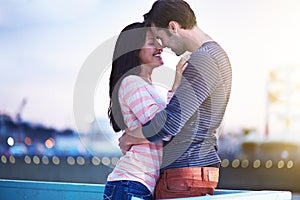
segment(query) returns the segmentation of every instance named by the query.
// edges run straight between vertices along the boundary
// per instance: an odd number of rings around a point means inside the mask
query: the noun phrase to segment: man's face
[[[152,26],[151,29],[154,35],[160,44],[163,48],[166,47],[171,49],[175,54],[179,56],[179,55],[183,54],[186,50],[184,47],[183,42],[180,38],[181,37],[177,34],[172,33],[169,29],[157,28],[159,27]]]

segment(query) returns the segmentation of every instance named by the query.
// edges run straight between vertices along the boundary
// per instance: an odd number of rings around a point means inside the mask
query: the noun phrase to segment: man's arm
[[[186,122],[198,111],[200,106],[211,94],[215,89],[219,79],[219,71],[217,65],[214,60],[209,54],[203,53],[204,54],[199,54],[196,60],[189,61],[189,64],[185,71],[183,75],[182,84],[178,88],[170,102],[165,109],[159,112],[153,117],[151,121],[142,126],[142,131],[143,135],[150,141],[154,141],[170,136],[174,136],[178,134]]]
[[[123,149],[130,149],[131,145],[143,143],[146,139],[152,142],[161,139],[177,135],[186,122],[190,119],[199,108],[201,104],[205,101],[216,87],[219,77],[219,73],[217,65],[211,57],[205,53],[198,55],[197,61],[190,60],[188,65],[183,75],[182,82],[179,86],[169,103],[165,109],[155,114],[155,116],[148,122],[142,126],[142,129],[132,130],[135,132],[125,132],[132,136],[131,138],[125,134],[120,139],[120,147]]]

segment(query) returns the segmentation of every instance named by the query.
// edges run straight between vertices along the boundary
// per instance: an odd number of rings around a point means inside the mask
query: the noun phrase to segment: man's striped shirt
[[[223,119],[226,108],[230,97],[232,76],[231,65],[229,60],[224,50],[215,42],[207,42],[197,50],[191,54],[187,67],[183,74],[182,82],[172,98],[166,108],[155,115],[152,120],[143,126],[143,133],[146,138],[151,141],[155,141],[166,136],[174,136],[172,140],[164,143],[162,167],[162,172],[166,169],[199,166],[208,166],[220,163],[220,159],[217,153],[217,139],[214,132],[220,125]]]

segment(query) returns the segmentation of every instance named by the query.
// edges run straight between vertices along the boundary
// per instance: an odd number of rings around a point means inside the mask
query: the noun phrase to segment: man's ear
[[[169,31],[174,34],[175,33],[177,33],[179,28],[180,28],[180,24],[179,26],[178,22],[174,21],[170,21],[169,24]]]

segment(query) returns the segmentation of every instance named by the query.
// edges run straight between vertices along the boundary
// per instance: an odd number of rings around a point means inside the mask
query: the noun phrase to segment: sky
[[[119,1],[89,0],[85,1],[75,0],[0,0],[0,113],[5,113],[14,117],[20,111],[23,120],[42,124],[60,129],[71,127],[76,128],[73,106],[74,91],[78,77],[84,64],[98,47],[115,37],[127,25],[136,21],[142,21],[142,17],[151,7],[153,0],[125,0]],[[294,67],[295,72],[299,71],[300,65],[300,24],[300,0],[228,0],[224,1],[214,0],[187,0],[197,16],[198,26],[219,43],[227,52],[232,64],[233,74],[233,82],[231,98],[225,115],[225,127],[230,129],[251,128],[263,133],[265,124],[267,104],[266,103],[268,74],[272,69]],[[108,76],[110,68],[106,66],[104,72],[99,78],[94,95],[95,99],[94,111],[96,116],[106,118],[108,99]],[[171,69],[175,67],[177,57],[165,51],[165,65]],[[296,103],[292,109],[296,114],[300,113],[300,105]],[[27,99],[24,108],[19,108],[23,99]],[[275,117],[280,123],[284,120]]]

